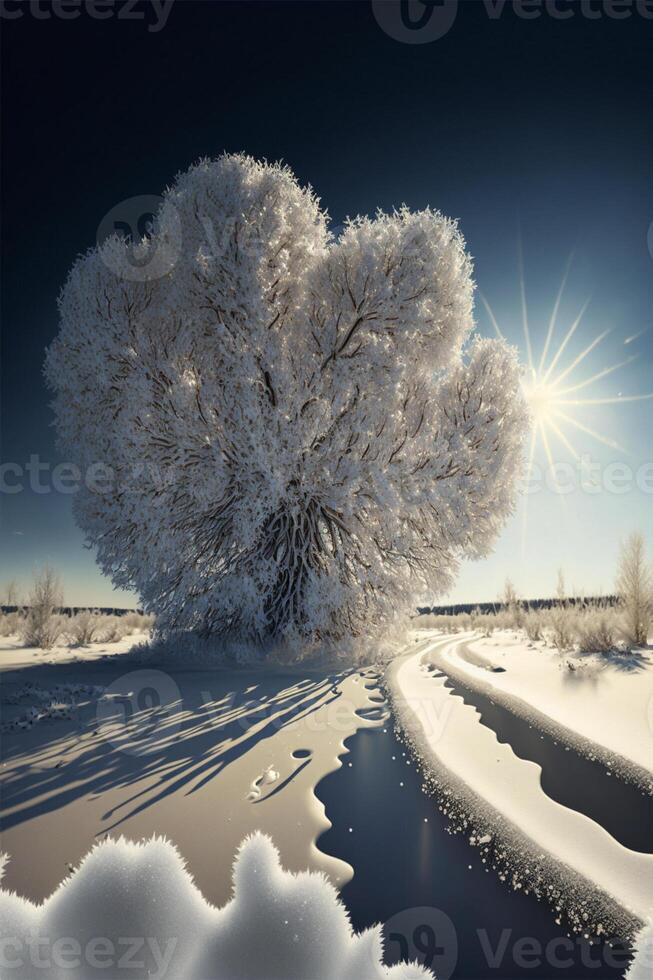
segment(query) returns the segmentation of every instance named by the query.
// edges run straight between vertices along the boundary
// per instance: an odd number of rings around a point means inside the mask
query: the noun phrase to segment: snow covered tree
[[[92,478],[75,499],[76,518],[116,586],[136,589],[162,631],[185,629],[265,639],[297,637],[322,640],[380,630],[420,594],[449,588],[461,558],[485,555],[511,509],[527,420],[516,353],[497,340],[468,339],[473,327],[472,267],[456,223],[429,209],[414,214],[406,210],[349,221],[337,241],[328,232],[328,218],[311,189],[300,187],[290,170],[238,155],[198,163],[168,188],[150,234],[136,243],[114,235],[76,261],[60,297],[61,330],[47,353],[46,366],[62,448]]]
[[[617,591],[623,611],[624,629],[627,638],[634,646],[646,646],[653,616],[653,580],[650,569],[646,561],[644,540],[641,533],[632,533],[621,549],[617,586]]]

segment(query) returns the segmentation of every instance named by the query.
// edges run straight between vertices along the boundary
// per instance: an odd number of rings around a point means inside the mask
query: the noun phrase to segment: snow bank
[[[478,711],[446,687],[446,675],[452,651],[470,638],[465,634],[458,638],[432,638],[422,643],[414,653],[396,662],[387,674],[396,715],[404,733],[420,760],[450,801],[457,798],[466,812],[460,823],[465,827],[471,815],[494,834],[497,830],[502,841],[485,856],[489,864],[497,864],[496,855],[510,864],[521,854],[520,866],[510,872],[514,887],[528,888],[554,900],[555,908],[563,907],[575,930],[596,934],[608,931],[627,935],[628,923],[619,921],[619,907],[641,924],[648,921],[653,909],[653,855],[638,853],[621,846],[608,832],[588,817],[552,800],[541,788],[541,766],[517,756],[509,744],[498,741],[496,734],[482,723]],[[441,669],[435,672],[424,663],[425,657]]]
[[[625,980],[653,980],[653,921],[643,929],[638,936],[635,942],[635,956],[628,972],[627,972]]]
[[[501,667],[501,671],[484,670],[455,651],[450,654],[451,668],[464,671],[467,681],[488,690],[510,709],[541,726],[541,716],[559,726],[557,734],[562,740],[578,742],[569,737],[574,733],[594,746],[594,753],[600,753],[601,748],[622,757],[649,774],[648,780],[642,779],[648,792],[653,791],[653,754],[651,750],[651,736],[653,732],[653,656],[645,650],[629,655],[562,654],[540,643],[529,645],[525,638],[503,630],[488,638],[468,637],[470,652]],[[531,707],[540,717],[533,717],[525,708]],[[605,762],[615,762],[607,756]]]
[[[174,845],[159,837],[140,844],[121,839],[98,844],[74,871],[40,907],[6,891],[0,892],[0,915],[2,946],[2,980],[83,980],[118,975],[126,980],[264,980],[378,980],[422,980],[432,975],[417,965],[383,966],[381,926],[354,935],[346,911],[332,885],[320,874],[305,872],[295,875],[282,870],[277,850],[268,837],[258,833],[243,841],[234,863],[232,900],[220,910],[208,904],[195,885]]]

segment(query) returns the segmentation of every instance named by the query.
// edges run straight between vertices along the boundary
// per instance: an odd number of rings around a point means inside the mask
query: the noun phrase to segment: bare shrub
[[[530,609],[524,614],[523,623],[523,627],[529,640],[534,643],[543,639],[543,616],[538,610]]]
[[[483,613],[477,606],[471,613],[441,614],[420,614],[413,622],[414,628],[436,630],[448,633],[475,631],[479,632],[485,637],[489,637],[497,629],[507,629],[511,624],[514,617],[506,612],[497,612]]]
[[[129,628],[123,621],[124,617],[114,616],[104,616],[99,619],[96,635],[96,639],[100,642],[108,643],[117,642],[124,638],[129,632]]]
[[[144,614],[134,611],[126,614],[121,618],[127,629],[131,631],[144,632],[150,631],[153,627],[155,617],[152,615]]]
[[[481,633],[485,636],[489,636],[491,631],[492,630],[488,630],[488,626],[487,622],[488,618],[485,614],[484,615],[478,606],[471,613],[469,617],[470,621],[470,628]]]
[[[64,634],[66,623],[66,618],[60,615],[51,615],[43,618],[38,614],[33,617],[28,610],[28,614],[24,619],[20,635],[24,646],[29,647],[36,647],[47,650],[55,646]]]
[[[646,562],[644,540],[641,533],[633,533],[622,546],[620,555],[617,588],[622,610],[622,627],[626,640],[634,646],[643,646],[647,644],[653,618],[653,580],[650,568]]]
[[[577,639],[580,652],[611,653],[616,647],[617,625],[615,612],[604,606],[585,610],[577,616]]]
[[[5,614],[0,612],[0,636],[6,637],[18,635],[22,632],[24,621],[24,615],[20,612],[12,612]]]
[[[84,646],[90,644],[96,637],[100,624],[100,618],[97,613],[92,612],[88,610],[82,610],[71,618],[66,628],[67,633],[73,643],[79,646]]]
[[[558,572],[558,577],[556,593],[557,597],[557,605],[551,608],[549,619],[553,643],[561,653],[572,649],[574,645],[576,634],[575,614],[573,608],[569,606],[566,591],[564,574],[561,568]]]
[[[419,616],[414,620],[414,624],[417,629],[439,630],[446,632],[451,632],[453,628],[452,623],[454,617],[440,614],[427,613]]]
[[[567,607],[559,606],[551,609],[551,624],[552,640],[555,646],[559,651],[563,652],[571,650],[574,645],[576,634],[576,625],[573,610]]]
[[[62,635],[65,627],[64,617],[55,614],[55,610],[63,603],[63,593],[60,578],[50,566],[44,566],[34,577],[32,588],[28,600],[28,606],[21,631],[22,639],[25,646],[33,646],[48,650],[55,645]]]
[[[501,601],[503,606],[503,610],[506,614],[509,626],[514,629],[519,629],[523,627],[524,621],[524,610],[515,588],[511,580],[507,578],[504,585],[504,589]]]
[[[479,612],[473,616],[472,627],[477,631],[481,632],[482,636],[487,638],[491,636],[495,629],[497,628],[496,615],[492,613],[488,614],[484,614]]]

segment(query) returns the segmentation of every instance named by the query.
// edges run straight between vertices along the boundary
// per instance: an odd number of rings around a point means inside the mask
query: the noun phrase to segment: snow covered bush
[[[4,613],[0,612],[0,636],[6,637],[23,633],[25,618],[23,614],[19,612]]]
[[[523,620],[523,627],[528,639],[532,642],[537,642],[543,640],[543,617],[539,610],[533,609],[529,609],[524,613]]]
[[[650,568],[646,562],[644,540],[641,534],[633,533],[622,547],[620,556],[617,589],[623,612],[623,632],[628,642],[635,646],[643,646],[647,644],[653,618],[653,577]]]
[[[510,579],[506,578],[502,595],[500,600],[503,612],[510,628],[515,629],[523,629],[525,613],[523,605],[521,600],[514,585]]]
[[[625,980],[651,980],[653,977],[653,923],[650,923],[642,929],[638,935],[635,942],[635,956],[627,973]]]
[[[21,623],[21,637],[25,646],[49,649],[56,645],[64,632],[65,618],[55,612],[63,600],[63,592],[59,576],[51,567],[45,566],[35,574],[31,591],[28,598],[26,614]]]
[[[122,617],[124,624],[130,631],[143,632],[148,632],[154,627],[154,616],[135,612],[129,612]]]
[[[132,980],[340,980],[424,980],[432,975],[419,966],[405,964],[384,968],[381,926],[354,935],[346,911],[332,885],[322,875],[311,873],[289,874],[281,868],[278,853],[269,838],[257,833],[242,844],[234,866],[234,898],[222,909],[213,908],[198,891],[174,846],[159,837],[138,845],[122,839],[98,844],[78,867],[40,907],[7,891],[0,893],[0,923],[5,965],[1,980],[69,980],[89,980],[117,976]],[[38,956],[41,965],[36,970],[33,956]]]
[[[100,624],[100,617],[89,610],[82,610],[70,619],[70,621],[66,628],[67,635],[74,644],[81,646],[87,645],[94,640],[98,631]]]
[[[617,623],[618,615],[617,610],[602,604],[580,611],[577,616],[576,631],[579,651],[585,653],[609,653],[615,650],[617,646]]]
[[[577,630],[576,625],[577,616],[573,608],[565,605],[553,606],[549,611],[548,620],[550,627],[552,644],[561,652],[566,652],[573,649],[576,639]]]
[[[96,638],[99,642],[106,643],[118,642],[130,633],[130,629],[128,625],[121,616],[103,616],[98,624],[98,628],[96,634]]]
[[[351,220],[336,241],[328,232],[328,218],[310,188],[301,188],[289,169],[238,155],[194,165],[167,190],[151,234],[136,244],[114,236],[76,261],[60,297],[60,332],[47,353],[46,367],[62,449],[91,478],[75,498],[75,515],[115,586],[137,590],[161,631],[185,629],[254,637],[258,642],[281,637],[322,640],[380,630],[418,594],[441,592],[451,584],[461,558],[485,555],[513,507],[516,475],[527,423],[516,353],[498,340],[472,339],[472,267],[456,224],[433,210],[396,212]]]

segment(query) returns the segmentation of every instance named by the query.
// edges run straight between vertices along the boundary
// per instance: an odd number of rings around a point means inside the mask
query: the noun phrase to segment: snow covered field
[[[419,633],[417,651],[397,660],[388,673],[394,706],[401,724],[431,772],[452,793],[468,800],[472,812],[491,830],[472,841],[484,847],[492,860],[503,851],[522,854],[522,861],[506,875],[516,887],[530,888],[538,879],[543,892],[551,891],[541,882],[567,878],[565,902],[574,917],[600,933],[608,926],[595,917],[601,913],[613,915],[605,901],[607,895],[638,920],[646,922],[653,914],[653,855],[636,853],[622,846],[593,820],[552,800],[540,787],[540,766],[516,756],[510,745],[499,742],[494,732],[481,723],[479,713],[446,686],[447,674],[458,670],[480,682],[518,691],[521,699],[533,698],[541,712],[556,699],[551,692],[557,688],[558,716],[569,727],[577,726],[586,735],[599,732],[600,718],[604,718],[602,737],[610,748],[629,749],[629,758],[652,767],[653,731],[648,728],[647,703],[653,691],[653,666],[644,654],[640,660],[642,674],[601,671],[597,681],[579,689],[576,681],[569,682],[546,652],[514,647],[504,654],[484,640],[467,647],[473,633],[453,638]],[[611,719],[610,730],[623,728],[613,739],[606,730]],[[523,662],[526,657],[534,667],[530,676]],[[514,667],[517,678],[510,689],[510,675]],[[595,688],[602,685],[600,699],[595,702]]]
[[[315,841],[330,824],[314,790],[323,777],[343,764],[344,741],[361,727],[381,727],[388,719],[380,669],[324,671],[302,669],[224,670],[141,664],[129,652],[138,636],[112,644],[44,652],[21,648],[5,638],[0,647],[5,734],[3,740],[3,847],[10,859],[5,871],[2,915],[15,936],[33,927],[52,939],[69,935],[83,946],[105,915],[96,885],[137,897],[145,879],[164,916],[151,918],[133,912],[131,921],[157,945],[147,948],[149,976],[169,966],[183,980],[216,975],[216,962],[241,963],[243,914],[264,928],[269,956],[230,972],[229,977],[304,977],[309,955],[312,977],[422,977],[416,966],[384,971],[378,933],[355,937],[332,890],[323,880],[289,872],[321,871],[340,889],[356,869],[318,849]],[[619,759],[635,773],[653,773],[648,708],[653,692],[653,660],[647,650],[621,661],[556,654],[539,644],[530,647],[510,632],[482,640],[477,634],[446,635],[419,630],[385,674],[399,725],[422,759],[427,787],[435,790],[443,808],[510,888],[539,894],[553,906],[557,922],[587,936],[630,935],[653,917],[653,855],[627,849],[590,817],[555,801],[542,789],[540,766],[517,755],[446,682],[455,678],[480,691],[582,751],[599,742],[611,760]],[[650,946],[643,931],[639,959],[630,973],[637,980],[649,978]],[[249,843],[238,860],[232,894],[232,862],[244,838],[260,831],[271,837],[281,856],[260,837]],[[153,833],[172,840],[178,851],[159,842],[140,848],[106,839],[151,840]],[[122,936],[126,922],[118,917],[101,935]],[[58,699],[67,703],[60,714],[41,711]],[[201,963],[192,950],[201,942],[210,951]],[[171,935],[180,936],[178,950],[165,945]],[[77,929],[80,904],[86,909],[83,929]],[[303,901],[310,902],[310,923],[303,919]],[[13,725],[31,709],[29,724]],[[298,939],[285,943],[291,926]],[[303,942],[311,929],[315,943]],[[277,912],[267,921],[270,902]]]
[[[470,683],[480,685],[514,710],[529,706],[563,729],[621,756],[653,774],[653,651],[642,650],[627,654],[602,655],[592,654],[562,654],[541,642],[532,643],[513,631],[500,631],[488,638],[473,638],[467,649],[478,656],[478,664],[474,663],[464,648],[454,648],[445,655],[451,668],[462,671]]]
[[[326,672],[292,669],[261,672],[144,667],[130,661],[129,648],[139,637],[81,651],[63,648],[48,652],[28,650],[4,638],[0,652],[3,702],[23,691],[18,704],[3,704],[4,719],[23,717],[30,707],[40,708],[46,692],[57,693],[66,684],[105,689],[101,696],[84,695],[69,717],[42,720],[3,735],[3,849],[10,857],[4,884],[31,900],[44,900],[96,842],[107,835],[141,839],[158,832],[175,841],[206,900],[221,906],[230,895],[232,859],[244,836],[261,829],[273,838],[287,869],[324,871],[336,886],[351,878],[352,867],[319,851],[314,841],[330,824],[313,790],[325,774],[339,767],[345,740],[360,727],[378,725],[385,711],[375,670]]]

